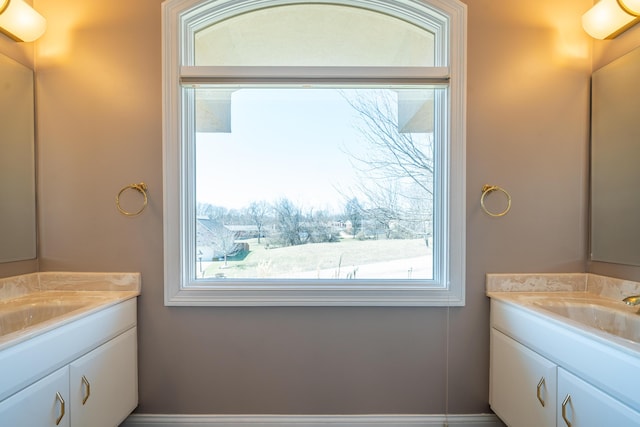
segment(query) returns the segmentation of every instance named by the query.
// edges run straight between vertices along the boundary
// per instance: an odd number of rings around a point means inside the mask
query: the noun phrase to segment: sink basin
[[[534,304],[543,309],[572,320],[586,326],[600,330],[640,344],[640,315],[604,305],[586,302],[566,301],[539,301]]]
[[[50,320],[56,318],[85,307],[87,303],[73,302],[56,301],[54,302],[42,302],[26,304],[8,308],[2,308],[0,311],[0,337]]]

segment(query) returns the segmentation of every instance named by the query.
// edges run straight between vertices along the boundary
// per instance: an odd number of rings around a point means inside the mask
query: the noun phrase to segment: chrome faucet
[[[634,296],[630,296],[623,299],[623,303],[624,302],[628,305],[633,306],[640,305],[640,295],[636,295]]]

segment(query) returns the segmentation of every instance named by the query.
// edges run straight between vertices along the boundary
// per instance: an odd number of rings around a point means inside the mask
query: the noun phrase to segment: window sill
[[[166,292],[165,306],[465,306],[464,291],[455,292],[448,289],[380,289],[289,289],[283,288],[256,289],[255,287],[244,290],[236,289],[190,288],[180,288],[172,292]]]

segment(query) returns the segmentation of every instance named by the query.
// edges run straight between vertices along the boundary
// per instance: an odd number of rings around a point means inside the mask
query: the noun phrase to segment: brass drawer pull
[[[542,377],[537,385],[537,398],[542,406],[543,407],[545,407],[545,402],[541,395],[541,390],[544,386],[546,389],[546,384],[545,379],[546,378]]]
[[[65,402],[63,398],[59,392],[56,392],[56,398],[60,403],[60,414],[55,423],[57,425],[59,425],[65,414]]]
[[[568,427],[572,427],[572,423],[568,420],[567,415],[567,405],[571,405],[571,397],[569,393],[565,398],[562,404],[562,417]]]
[[[86,393],[83,398],[82,400],[82,404],[85,405],[85,404],[89,398],[91,393],[91,386],[89,382],[85,376],[83,374],[82,379],[82,383],[85,387]]]

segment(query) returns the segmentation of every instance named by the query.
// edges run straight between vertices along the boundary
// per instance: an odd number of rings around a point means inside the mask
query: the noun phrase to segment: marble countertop
[[[640,307],[627,306],[622,300],[629,295],[640,295],[640,283],[583,273],[569,274],[487,274],[486,293],[488,297],[534,312],[582,334],[632,352],[636,356],[640,356]]]
[[[140,295],[141,287],[141,278],[139,273],[85,273],[43,272],[0,279],[0,350],[4,349],[111,306]]]

